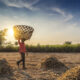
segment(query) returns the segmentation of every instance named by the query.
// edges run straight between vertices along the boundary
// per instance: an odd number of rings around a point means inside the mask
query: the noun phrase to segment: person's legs
[[[23,59],[22,57],[23,64],[23,68],[25,68],[25,53],[23,53],[22,55]]]
[[[22,52],[21,54],[20,52],[21,58],[18,62],[17,60],[17,64],[19,68],[19,65],[23,60]]]

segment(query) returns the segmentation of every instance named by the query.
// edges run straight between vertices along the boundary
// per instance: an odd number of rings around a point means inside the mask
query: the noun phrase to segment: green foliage
[[[9,46],[4,47],[6,46],[0,46],[0,52],[17,52],[18,51],[18,47],[15,47],[11,45],[7,45]]]
[[[72,45],[65,44],[63,45],[39,45],[35,46],[29,45],[31,46],[27,45],[26,48],[29,52],[80,52],[80,44],[76,44]]]
[[[5,30],[0,30],[0,45],[4,44],[3,43],[6,39],[5,38],[7,30],[8,29],[3,29]]]
[[[41,45],[39,44],[35,46],[33,45],[26,45],[26,50],[29,52],[80,52],[80,44],[75,44],[67,45],[69,44],[59,45]],[[18,51],[19,47],[17,46],[15,46],[11,44],[10,45],[4,46],[0,46],[0,51],[5,52],[12,52],[10,51],[14,52]]]
[[[18,42],[15,42],[15,45],[18,45]]]
[[[71,41],[67,41],[63,44],[68,44],[68,45],[73,43]]]

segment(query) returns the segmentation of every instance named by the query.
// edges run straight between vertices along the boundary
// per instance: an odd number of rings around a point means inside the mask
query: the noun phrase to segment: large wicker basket
[[[17,39],[23,39],[27,40],[30,39],[34,30],[32,27],[24,25],[16,25],[13,27],[14,33],[14,34],[15,39],[19,40]]]

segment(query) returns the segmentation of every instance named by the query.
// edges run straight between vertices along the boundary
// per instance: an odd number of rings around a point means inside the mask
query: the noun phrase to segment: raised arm
[[[19,38],[18,43],[20,44],[21,43]]]

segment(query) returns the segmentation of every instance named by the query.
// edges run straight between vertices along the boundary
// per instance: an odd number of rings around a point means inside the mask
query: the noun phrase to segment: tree
[[[7,32],[7,29],[2,29],[4,30],[0,30],[0,45],[2,45],[6,39],[5,37]]]
[[[71,41],[67,41],[63,44],[69,44],[69,45],[73,43]]]
[[[18,42],[15,42],[16,47],[18,44]]]

